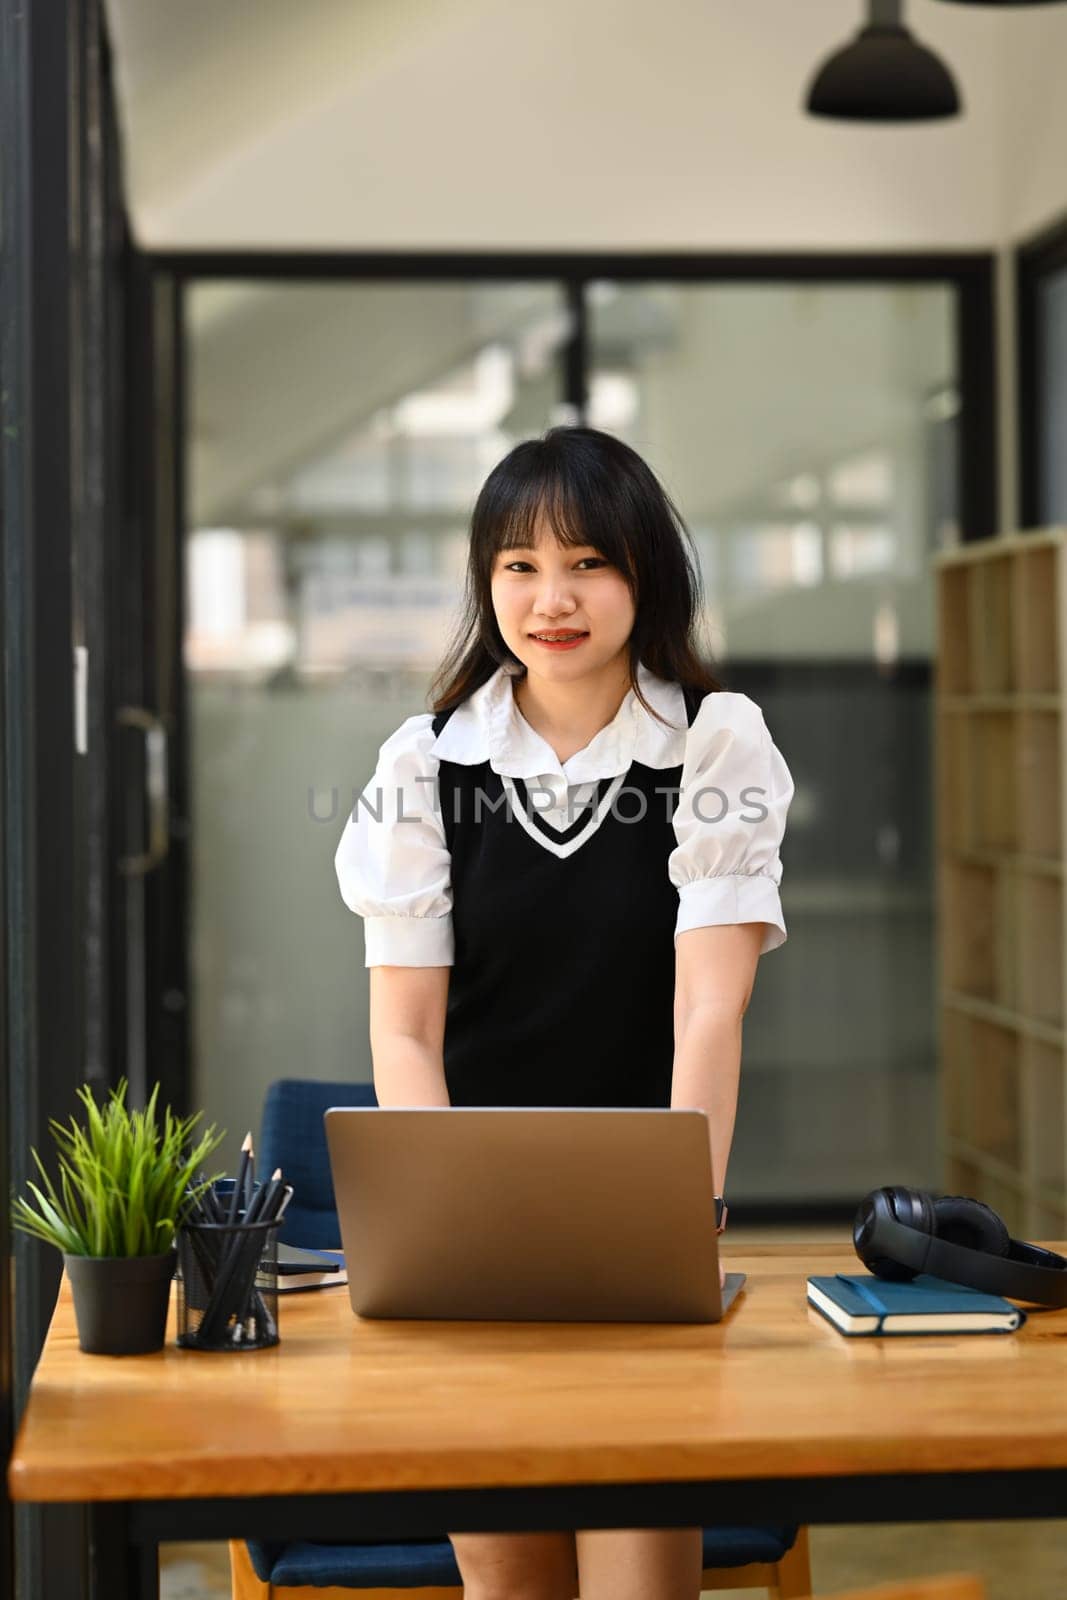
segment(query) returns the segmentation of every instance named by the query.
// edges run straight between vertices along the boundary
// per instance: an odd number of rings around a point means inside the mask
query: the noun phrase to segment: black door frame
[[[1018,398],[1017,409],[1017,445],[1019,469],[1018,494],[1018,518],[1021,529],[1033,529],[1050,519],[1042,514],[1041,487],[1044,472],[1044,452],[1041,393],[1043,385],[1046,350],[1041,337],[1038,310],[1038,297],[1042,280],[1050,274],[1067,267],[1067,222],[1066,218],[1058,221],[1021,245],[1015,255]]]
[[[122,356],[127,245],[117,116],[103,0],[50,0],[45,6],[0,0],[0,136],[3,201],[3,272],[0,284],[2,587],[0,618],[5,664],[2,695],[0,879],[3,889],[0,1206],[5,1258],[0,1299],[0,1365],[4,1426],[9,1429],[21,1408],[53,1307],[62,1264],[56,1252],[9,1229],[8,1182],[21,1191],[31,1174],[30,1147],[49,1150],[48,1122],[75,1111],[74,1089],[86,1080],[102,1091],[117,1079],[124,1057],[123,1008],[113,988],[115,880],[112,828],[120,751],[114,733],[117,537],[121,519],[120,473],[126,430]],[[4,1520],[2,1593],[14,1586],[21,1600],[75,1600],[90,1592],[88,1533],[82,1506],[20,1506]]]
[[[3,0],[5,81],[3,143],[12,160],[5,171],[4,394],[4,820],[6,958],[4,976],[9,1099],[6,1106],[11,1180],[21,1189],[30,1170],[28,1145],[43,1146],[47,1117],[64,1109],[75,1078],[85,1009],[76,958],[82,897],[75,895],[79,792],[73,743],[72,466],[69,448],[77,402],[72,376],[70,217],[70,70],[77,59],[77,20],[64,4],[44,15]],[[19,1508],[15,1511],[15,1580],[20,1597],[79,1594],[84,1525],[79,1509]],[[20,1411],[57,1288],[61,1266],[56,1255],[17,1235],[12,1238],[16,1291],[9,1368],[12,1409]]]
[[[134,715],[127,726],[119,855],[127,859],[117,916],[121,921],[125,971],[115,975],[126,1005],[126,1056],[132,1089],[142,1098],[158,1079],[162,1100],[181,1113],[188,1111],[187,961],[187,888],[185,771],[180,731],[184,726],[184,676],[182,670],[182,610],[179,530],[184,516],[178,441],[183,437],[181,344],[178,319],[179,291],[173,275],[152,265],[149,256],[130,248],[126,379],[130,424],[125,483],[126,515],[122,531],[120,617],[121,708]],[[166,752],[167,778],[162,846],[155,861],[147,798],[146,735],[152,721]]]

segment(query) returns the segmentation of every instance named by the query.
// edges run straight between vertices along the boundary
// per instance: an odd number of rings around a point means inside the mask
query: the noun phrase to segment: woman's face
[[[499,629],[510,651],[536,676],[565,681],[601,670],[624,652],[635,621],[635,605],[625,576],[592,546],[561,546],[543,517],[536,524],[533,547],[498,551],[494,561],[491,584],[492,601]],[[567,647],[540,642],[537,634],[579,633],[581,639]]]

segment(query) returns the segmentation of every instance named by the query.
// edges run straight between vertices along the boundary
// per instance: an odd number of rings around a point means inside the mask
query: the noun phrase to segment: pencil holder
[[[281,1219],[245,1222],[240,1216],[232,1223],[187,1220],[177,1235],[178,1257],[177,1344],[187,1348],[218,1351],[258,1349],[278,1344],[277,1245]]]

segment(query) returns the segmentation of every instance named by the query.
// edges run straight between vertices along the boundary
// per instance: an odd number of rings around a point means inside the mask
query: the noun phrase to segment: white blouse
[[[539,816],[559,832],[571,826],[604,777],[623,781],[634,759],[654,770],[682,766],[680,793],[672,824],[677,844],[666,859],[669,878],[680,894],[675,934],[703,926],[755,922],[766,923],[761,955],[785,943],[787,935],[779,894],[782,870],[779,852],[794,786],[784,758],[773,743],[759,707],[744,694],[722,691],[706,695],[689,729],[681,689],[639,666],[637,677],[646,698],[674,727],[665,727],[646,711],[631,688],[612,722],[564,763],[518,711],[511,678],[502,668],[453,713],[437,738],[432,731],[433,712],[410,716],[381,747],[375,772],[348,818],[334,861],[343,900],[364,922],[366,965],[449,966],[454,962],[450,860],[436,786],[440,759],[474,765],[487,760],[512,798],[511,778],[525,779]],[[528,825],[531,839],[563,856],[589,836],[560,846]],[[521,807],[514,807],[518,821],[528,821]],[[610,809],[602,805],[595,826]]]

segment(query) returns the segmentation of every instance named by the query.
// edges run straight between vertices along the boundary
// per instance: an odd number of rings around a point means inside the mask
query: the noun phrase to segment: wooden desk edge
[[[452,1448],[405,1444],[393,1462],[380,1437],[375,1448],[329,1456],[288,1452],[281,1486],[269,1460],[252,1461],[237,1451],[189,1453],[163,1473],[150,1441],[141,1460],[132,1447],[123,1460],[109,1459],[105,1451],[78,1463],[65,1420],[39,1422],[29,1453],[25,1441],[50,1348],[47,1340],[8,1467],[9,1492],[15,1502],[148,1501],[169,1494],[190,1498],[230,1497],[233,1482],[242,1483],[242,1495],[415,1493],[463,1486],[474,1489],[627,1482],[648,1484],[710,1479],[724,1483],[766,1479],[782,1474],[829,1478],[846,1473],[882,1473],[902,1470],[901,1442],[818,1436],[809,1428],[783,1441],[760,1436],[699,1443],[649,1439],[565,1445],[490,1443],[467,1445],[454,1427]],[[799,1290],[808,1271],[822,1271],[827,1257],[852,1259],[850,1247],[802,1242],[753,1244],[739,1249],[730,1264],[747,1269],[782,1296],[784,1278],[794,1279]],[[968,1430],[966,1423],[950,1439],[919,1441],[906,1452],[912,1472],[980,1472],[1005,1468],[1003,1440]],[[1019,1469],[1058,1470],[1067,1465],[1067,1423],[1062,1431],[1034,1429]],[[56,1365],[83,1359],[72,1344],[69,1287],[63,1282],[48,1339],[54,1339],[58,1319],[64,1349],[50,1352]],[[113,1376],[115,1360],[152,1361],[157,1358],[85,1358]],[[1044,1359],[1060,1353],[1060,1337],[1039,1340]],[[844,1356],[850,1346],[868,1341],[840,1341]],[[220,1360],[260,1360],[256,1355]]]

